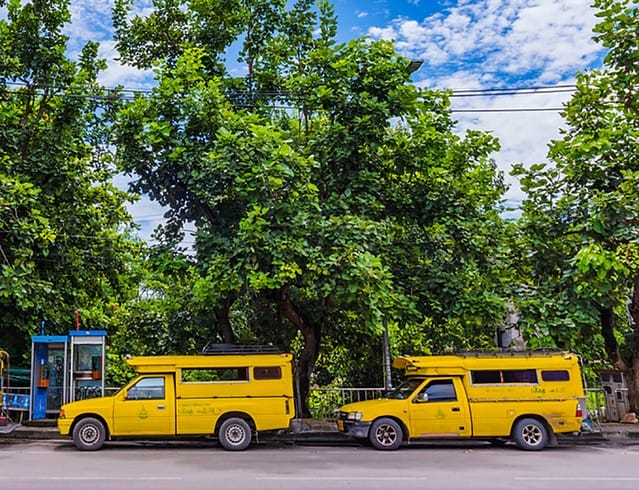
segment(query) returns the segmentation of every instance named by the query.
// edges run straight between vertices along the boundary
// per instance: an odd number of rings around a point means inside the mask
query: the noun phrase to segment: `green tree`
[[[494,281],[502,270],[501,245],[504,228],[497,211],[504,185],[488,155],[498,147],[494,137],[475,131],[456,137],[446,94],[418,90],[409,84],[408,61],[396,53],[390,43],[360,39],[341,45],[334,42],[336,22],[330,3],[300,0],[282,15],[277,1],[270,4],[277,15],[267,16],[269,2],[248,2],[274,24],[260,26],[262,44],[247,44],[244,59],[252,63],[249,79],[235,80],[212,74],[207,60],[220,57],[204,44],[184,46],[177,59],[159,59],[157,86],[149,97],[139,97],[122,110],[117,124],[119,161],[122,169],[140,176],[137,186],[170,209],[167,238],[176,239],[187,221],[197,228],[194,297],[213,306],[219,337],[232,342],[248,329],[257,338],[297,351],[297,370],[303,401],[307,398],[324,337],[328,346],[347,345],[351,339],[367,339],[380,352],[382,321],[421,333],[420,341],[406,344],[434,348],[471,346],[475,335],[487,342],[505,312],[506,299]],[[329,367],[321,373],[324,379],[336,373]]]
[[[536,321],[538,335],[552,339],[557,345],[573,348],[592,358],[605,354],[611,363],[628,377],[631,410],[639,410],[639,219],[637,203],[639,196],[639,101],[636,88],[639,82],[639,60],[636,33],[639,28],[639,2],[635,0],[599,0],[594,2],[601,20],[595,29],[595,37],[608,51],[602,70],[582,73],[578,76],[576,92],[563,113],[568,126],[561,139],[552,143],[549,154],[552,165],[535,165],[530,170],[517,169],[529,198],[525,201],[522,231],[526,250],[523,269],[531,274],[527,287],[528,294],[523,309],[529,321]]]
[[[28,335],[38,332],[41,320],[46,320],[48,333],[64,333],[73,326],[74,310],[80,310],[84,326],[106,328],[111,304],[120,301],[124,292],[129,291],[127,263],[136,250],[125,234],[130,222],[125,206],[126,194],[114,188],[111,182],[113,167],[108,158],[108,124],[116,107],[96,81],[98,73],[106,64],[97,58],[97,44],[88,42],[76,63],[65,56],[67,39],[62,30],[70,19],[67,1],[21,3],[17,0],[1,1],[0,6],[6,6],[6,19],[0,20],[0,334],[4,346],[17,358],[24,353],[29,344]]]

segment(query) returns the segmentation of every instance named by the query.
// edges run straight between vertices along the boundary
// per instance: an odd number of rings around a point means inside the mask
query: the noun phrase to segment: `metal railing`
[[[363,388],[314,388],[310,390],[309,401],[309,407],[314,418],[330,421],[336,420],[337,412],[341,406],[351,403],[361,401],[380,398],[383,396],[385,389],[380,387],[367,387]]]

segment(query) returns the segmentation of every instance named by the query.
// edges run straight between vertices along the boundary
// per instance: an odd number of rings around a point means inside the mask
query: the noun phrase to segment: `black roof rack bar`
[[[277,346],[267,345],[245,345],[225,344],[207,343],[202,351],[203,354],[212,355],[252,354],[277,354],[282,352]]]
[[[544,355],[550,355],[564,352],[564,350],[555,348],[540,348],[542,349],[522,350],[520,351],[516,350],[482,350],[462,351],[453,354],[465,357],[478,357],[482,356],[487,357],[491,356],[496,357],[503,357],[507,356],[518,357],[526,357]]]

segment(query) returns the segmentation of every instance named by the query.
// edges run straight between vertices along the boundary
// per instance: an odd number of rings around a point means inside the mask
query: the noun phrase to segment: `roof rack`
[[[202,351],[203,354],[212,355],[222,355],[245,354],[278,354],[283,352],[276,346],[268,345],[246,345],[224,344],[219,344],[210,342],[205,345]]]
[[[454,354],[464,357],[503,357],[507,356],[518,357],[528,357],[536,355],[551,355],[565,352],[564,350],[556,348],[539,348],[541,349],[519,350],[511,350],[507,349],[497,350],[477,350],[461,351]]]

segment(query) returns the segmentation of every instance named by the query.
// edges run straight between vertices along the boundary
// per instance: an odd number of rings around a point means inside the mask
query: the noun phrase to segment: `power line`
[[[484,109],[451,109],[451,113],[495,113],[518,112],[556,112],[564,110],[564,108],[552,107],[546,108],[506,108]]]
[[[545,95],[575,92],[576,84],[563,84],[551,86],[505,87],[469,89],[452,89],[450,97],[455,98],[484,97],[499,97],[521,95]],[[103,88],[96,88],[106,93],[106,95],[85,93],[81,94],[56,93],[51,96],[70,98],[85,98],[95,100],[112,100],[116,97],[122,100],[133,100],[139,96],[148,97],[153,93],[153,89]],[[304,101],[307,97],[300,95],[274,91],[262,91],[258,92],[246,91],[233,91],[226,94],[230,98],[240,99],[244,98],[253,99],[289,99]],[[559,111],[563,108],[499,108],[495,109],[452,109],[451,112],[461,113],[466,112],[540,112]],[[33,85],[34,89],[40,91],[40,95],[44,95],[45,90],[61,91],[72,87],[65,86],[41,86]],[[270,104],[269,108],[273,109],[292,110],[299,109],[299,107],[284,105]],[[7,86],[25,87],[30,85],[24,82],[12,82],[4,81]],[[248,102],[243,104],[236,101],[236,107],[244,108],[253,107],[254,103]],[[95,86],[74,86],[73,88],[96,90]]]
[[[481,88],[475,89],[452,89],[452,92],[456,94],[477,93],[485,93],[490,92],[501,93],[515,91],[513,92],[530,91],[544,91],[548,90],[551,93],[555,91],[565,91],[574,90],[577,86],[574,84],[560,84],[558,85],[532,86],[522,87]]]
[[[573,93],[575,89],[558,89],[554,90],[518,90],[494,92],[486,90],[486,91],[469,92],[465,93],[453,92],[450,96],[451,98],[482,97],[497,97],[502,96],[525,95],[542,95],[566,93]]]

